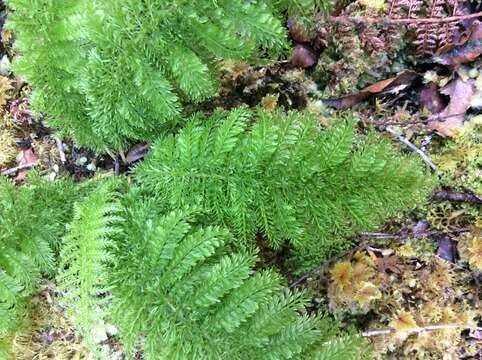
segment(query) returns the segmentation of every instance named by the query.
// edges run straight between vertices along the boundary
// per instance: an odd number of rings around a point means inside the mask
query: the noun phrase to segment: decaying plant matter
[[[383,354],[398,357],[440,358],[448,354],[457,358],[462,355],[477,354],[477,345],[464,340],[463,330],[477,328],[478,310],[481,302],[476,297],[466,296],[465,292],[469,291],[462,272],[444,260],[432,256],[420,258],[409,243],[398,247],[396,254],[369,248],[333,265],[329,273],[330,279],[328,292],[331,310],[346,311],[359,316],[372,312],[379,318],[366,325],[367,331],[363,334],[373,340],[379,358],[384,358]],[[472,262],[477,261],[472,257]]]
[[[365,38],[377,28],[382,27],[383,31],[377,31],[383,36],[375,41],[378,47],[390,45],[389,40],[398,40],[401,33],[408,32],[409,43],[415,48],[415,52],[419,57],[431,56],[451,49],[459,43],[467,40],[463,33],[466,28],[462,26],[462,22],[474,19],[482,14],[466,14],[462,8],[463,1],[457,0],[388,0],[382,10],[377,14],[367,11],[360,14],[346,13],[330,18],[335,23],[361,27],[360,28]],[[366,31],[366,27],[373,29]]]
[[[414,20],[407,23],[408,29],[414,32],[415,36],[413,44],[416,48],[416,53],[420,56],[429,56],[435,54],[437,50],[442,50],[452,45],[459,35],[459,21],[455,20],[437,23],[416,22],[419,18],[438,19],[442,19],[445,17],[457,16],[462,15],[459,5],[460,0],[389,0],[387,7],[388,7],[387,16],[392,19],[403,19]]]

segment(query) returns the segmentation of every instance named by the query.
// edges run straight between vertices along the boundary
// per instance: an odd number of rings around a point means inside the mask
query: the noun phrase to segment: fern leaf
[[[110,244],[109,237],[112,233],[112,224],[119,220],[114,214],[119,210],[112,204],[112,195],[111,184],[107,183],[100,186],[97,190],[75,206],[74,218],[69,227],[69,232],[64,241],[60,256],[60,265],[61,271],[57,278],[59,282],[59,289],[64,293],[63,302],[68,307],[70,315],[74,320],[79,334],[84,337],[89,347],[95,350],[95,335],[92,330],[101,325],[106,312],[105,306],[106,300],[105,296],[109,290],[106,277],[106,268],[111,260],[108,248]]]
[[[203,275],[204,281],[200,281],[201,286],[195,290],[194,297],[196,306],[208,307],[220,302],[222,297],[232,290],[240,287],[247,278],[251,275],[254,264],[253,258],[238,254],[235,255],[223,257],[219,262],[213,266]]]
[[[218,80],[217,59],[246,59],[255,56],[259,47],[263,47],[275,57],[286,45],[286,32],[282,27],[281,15],[275,13],[272,7],[260,2],[212,1],[136,2],[129,0],[108,0],[100,2],[76,1],[9,0],[8,5],[14,10],[9,14],[8,25],[17,35],[16,45],[21,55],[15,65],[15,70],[27,78],[33,88],[32,102],[37,111],[44,112],[50,125],[57,128],[65,135],[73,137],[77,143],[99,151],[127,149],[134,140],[152,141],[167,128],[175,125],[181,112],[181,102],[189,101],[198,102],[216,94]]]
[[[230,334],[234,331],[253,314],[257,311],[260,305],[270,299],[270,295],[280,289],[279,279],[274,273],[259,273],[255,274],[242,285],[228,296],[219,307],[214,317],[205,319],[206,321],[222,328]]]
[[[291,293],[286,289],[282,290],[279,276],[271,271],[254,273],[253,268],[256,258],[246,253],[227,254],[226,241],[231,237],[226,231],[212,227],[205,228],[193,225],[200,220],[186,212],[186,220],[181,220],[182,211],[177,210],[160,216],[154,228],[148,221],[157,215],[155,203],[138,198],[135,211],[123,211],[122,230],[116,238],[115,255],[116,260],[111,279],[113,298],[113,318],[120,331],[121,338],[131,357],[140,349],[146,359],[235,359],[244,360],[256,358],[277,359],[295,358],[299,354],[311,352],[305,359],[312,359],[312,350],[319,347],[320,319],[314,316],[301,315],[307,299],[303,292]],[[159,254],[167,247],[172,248],[166,257],[160,258]],[[154,234],[161,234],[156,242]],[[134,224],[147,224],[144,228]],[[163,266],[168,257],[168,266]]]
[[[209,119],[201,123],[198,117],[193,119],[175,136],[166,136],[156,144],[150,157],[136,168],[138,183],[162,198],[174,208],[181,206],[199,206],[205,210],[213,222],[228,227],[241,242],[240,246],[251,245],[256,233],[261,231],[274,249],[289,241],[303,258],[312,258],[314,263],[344,247],[344,239],[355,232],[371,230],[393,213],[413,206],[427,194],[432,185],[430,177],[426,176],[417,160],[401,159],[390,144],[376,139],[373,133],[358,138],[354,129],[354,120],[350,114],[340,118],[337,124],[325,130],[321,129],[317,120],[307,114],[258,111],[254,114],[243,108],[228,112],[217,112]],[[251,120],[257,120],[250,126]]]

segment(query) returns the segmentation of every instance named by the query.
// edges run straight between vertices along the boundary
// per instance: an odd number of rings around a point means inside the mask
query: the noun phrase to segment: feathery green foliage
[[[136,174],[139,182],[161,197],[174,208],[186,206],[199,206],[207,210],[216,222],[227,226],[246,243],[252,242],[257,231],[261,230],[276,248],[287,240],[296,248],[312,255],[322,256],[342,243],[346,237],[356,232],[373,229],[389,216],[407,207],[411,207],[424,197],[430,187],[430,179],[416,159],[396,153],[389,143],[371,133],[363,138],[356,136],[353,119],[348,115],[337,120],[338,124],[326,130],[321,129],[316,118],[308,114],[257,111],[256,115],[245,107],[228,112],[218,112],[209,119],[195,117],[176,135],[165,136],[156,143],[149,158],[137,167]]]
[[[114,194],[113,189],[115,184],[112,180],[100,184],[88,197],[78,203],[74,204],[74,212],[73,219],[69,226],[60,255],[59,273],[57,277],[59,288],[64,294],[62,301],[68,309],[69,316],[73,318],[77,331],[84,339],[87,346],[95,351],[95,329],[100,327],[106,316],[109,301],[107,281],[108,267],[111,261],[109,250],[110,244],[109,238],[112,234],[115,228],[110,225],[117,219],[115,215],[118,210],[113,199]]]
[[[22,55],[15,67],[16,71],[26,77],[33,89],[33,108],[46,113],[50,124],[76,139],[79,144],[103,151],[107,147],[115,150],[126,147],[131,140],[151,140],[180,114],[181,101],[197,102],[216,93],[216,59],[252,59],[261,47],[275,57],[286,48],[286,32],[279,17],[275,16],[274,6],[292,11],[300,11],[310,6],[311,1],[299,1],[295,10],[288,2],[269,2],[224,0],[220,1],[204,0],[193,1],[121,0],[87,1],[83,0],[7,0],[12,11],[7,21],[18,37],[16,44]]]
[[[227,251],[226,244],[230,243],[231,233],[217,226],[197,227],[195,213],[191,210],[178,210],[160,216],[156,201],[140,201],[137,196],[125,201],[128,205],[124,212],[121,232],[116,242],[116,263],[112,276],[112,287],[114,302],[114,322],[119,328],[122,339],[131,357],[142,342],[144,359],[260,359],[326,359],[323,354],[348,345],[350,349],[360,349],[360,342],[351,338],[333,345],[320,343],[323,333],[327,335],[332,324],[313,315],[306,314],[303,309],[307,299],[302,292],[290,292],[282,287],[279,275],[269,270],[254,272],[255,256],[247,253],[233,253]],[[357,359],[347,353],[329,359]]]
[[[72,204],[70,200],[76,198],[73,184],[69,181],[46,182],[32,175],[29,179],[29,184],[21,187],[16,187],[10,180],[0,177],[0,324],[0,344],[4,341],[9,335],[21,327],[28,308],[28,301],[31,295],[37,290],[42,274],[52,274],[55,269],[55,252],[58,248],[65,229],[65,220],[70,217]]]

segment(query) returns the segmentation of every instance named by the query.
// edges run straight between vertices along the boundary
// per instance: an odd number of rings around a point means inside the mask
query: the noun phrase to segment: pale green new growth
[[[110,299],[107,275],[108,267],[112,260],[109,251],[111,244],[109,237],[113,235],[115,228],[111,226],[118,219],[115,215],[118,209],[113,201],[112,183],[106,182],[93,191],[89,196],[82,201],[74,205],[74,212],[73,219],[69,226],[60,255],[59,273],[57,277],[59,288],[64,294],[62,302],[68,309],[69,316],[72,317],[77,330],[91,349],[95,349],[96,330],[100,329],[107,314],[107,309]]]

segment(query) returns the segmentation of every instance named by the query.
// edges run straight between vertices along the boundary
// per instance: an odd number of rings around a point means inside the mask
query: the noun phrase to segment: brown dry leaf
[[[419,98],[421,106],[425,108],[434,114],[439,113],[445,108],[445,104],[439,92],[438,86],[434,82],[430,82],[421,90]]]
[[[324,105],[338,109],[347,109],[367,99],[372,95],[381,94],[396,94],[405,89],[411,86],[411,85],[416,79],[420,77],[415,71],[408,70],[401,73],[395,77],[379,81],[367,87],[356,93],[337,99],[327,99],[322,101]]]
[[[438,50],[436,56],[433,57],[433,62],[456,67],[464,63],[470,62],[474,60],[482,53],[482,43],[479,41],[482,40],[482,24],[479,20],[474,20],[467,30],[461,33],[458,39],[454,42],[449,42]]]
[[[18,164],[19,166],[31,164],[37,164],[38,160],[38,158],[34,153],[32,148],[27,148],[29,149],[22,150],[20,154],[20,159]],[[17,176],[15,177],[15,181],[19,182],[24,180],[29,170],[29,169],[26,168],[24,169],[19,170]]]
[[[444,54],[440,55],[434,57],[434,62],[445,65],[454,66],[458,66],[464,63],[471,62],[482,54],[482,43],[479,41],[470,41],[462,46]]]
[[[451,82],[441,90],[441,93],[450,97],[449,103],[443,111],[431,117],[428,126],[429,130],[434,130],[442,136],[449,137],[454,136],[463,125],[465,113],[470,108],[470,101],[476,90],[474,80],[470,80],[466,82],[459,78],[457,78]]]
[[[137,161],[145,157],[151,145],[147,144],[136,144],[130,149],[125,158],[128,163],[132,163]]]
[[[397,315],[389,324],[390,327],[396,330],[399,337],[404,338],[411,332],[417,329],[418,326],[411,313],[402,309]]]
[[[360,286],[357,291],[355,296],[355,300],[359,302],[361,306],[364,306],[368,304],[373,300],[380,299],[382,295],[380,291],[373,283],[364,281],[365,282],[361,282]]]
[[[399,266],[400,266],[398,259],[396,256],[387,256],[389,257],[385,257],[377,258],[376,262],[377,268],[378,271],[382,273],[386,273],[389,271],[399,274],[401,271]]]
[[[318,55],[310,46],[302,44],[297,44],[293,49],[291,61],[293,65],[299,67],[303,68],[307,68],[311,67],[317,63],[318,59]]]
[[[482,43],[479,38],[475,40],[470,40],[465,43],[461,46],[443,54],[435,56],[433,59],[434,62],[439,64],[457,67],[458,66],[464,63],[471,62],[477,58],[482,54]]]
[[[342,261],[344,262],[339,262],[334,265],[330,272],[331,274],[332,280],[337,287],[341,289],[347,288],[347,287],[351,286],[353,274],[353,268],[351,263],[347,261]]]

